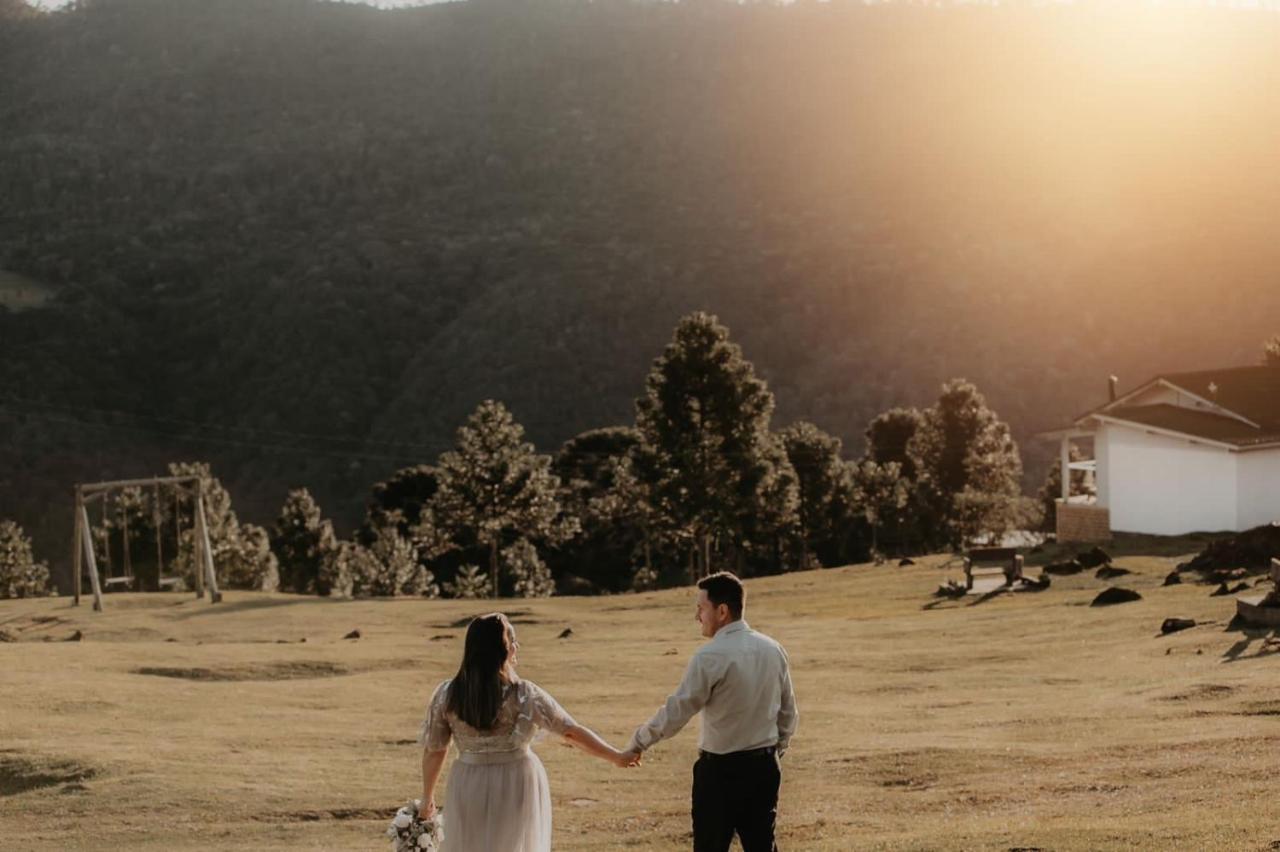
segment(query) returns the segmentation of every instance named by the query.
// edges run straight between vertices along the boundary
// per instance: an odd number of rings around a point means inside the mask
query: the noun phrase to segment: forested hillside
[[[856,455],[868,420],[893,405],[929,403],[949,376],[972,379],[1021,440],[1029,478],[1039,479],[1047,453],[1029,437],[1102,399],[1110,372],[1128,386],[1157,371],[1252,362],[1280,321],[1280,25],[1275,14],[1187,8],[937,8],[844,2],[792,6],[474,1],[395,11],[293,0],[99,0],[62,14],[0,18],[0,268],[53,289],[52,299],[0,308],[0,511],[33,533],[42,558],[65,560],[72,481],[161,472],[169,460],[207,459],[250,519],[268,519],[291,487],[306,486],[343,526],[357,522],[372,485],[403,465],[433,460],[482,398],[502,399],[544,452],[589,427],[631,424],[646,372],[681,315],[700,308],[719,314],[777,396],[776,428],[803,417],[842,438]]]

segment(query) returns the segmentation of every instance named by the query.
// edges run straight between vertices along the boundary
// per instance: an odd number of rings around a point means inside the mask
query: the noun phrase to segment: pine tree
[[[879,545],[878,532],[885,522],[896,519],[899,512],[907,505],[910,492],[907,480],[902,476],[901,467],[897,462],[878,463],[871,460],[864,460],[859,464],[851,465],[851,473],[856,495],[855,500],[871,530],[871,549],[873,555],[877,553]]]
[[[368,548],[353,543],[345,554],[352,579],[352,594],[358,596],[412,596],[439,597],[439,588],[432,573],[421,565],[412,542],[400,535],[394,523],[377,528],[373,542]]]
[[[230,494],[213,474],[208,463],[171,463],[168,467],[171,476],[199,476],[211,553],[216,574],[228,588],[242,588],[271,591],[278,586],[278,565],[266,531],[253,525],[242,525],[233,509]],[[173,567],[189,585],[194,584],[196,570],[195,524],[188,524],[182,533]],[[177,498],[178,512],[183,518],[193,518],[195,500],[184,493]],[[169,501],[165,500],[162,510],[167,510]]]
[[[740,576],[747,576],[758,572],[777,573],[787,570],[789,543],[797,538],[799,530],[799,485],[797,473],[789,461],[784,443],[778,435],[769,434],[754,463],[743,477],[741,487],[746,503],[733,541],[738,555],[737,569]],[[800,567],[808,567],[806,555]]]
[[[490,583],[488,575],[480,570],[479,566],[472,564],[464,564],[458,568],[454,581],[445,585],[445,589],[452,597],[466,599],[486,598],[491,595]]]
[[[630,551],[629,577],[626,583],[634,590],[655,588],[660,577],[655,565],[655,551],[660,545],[662,535],[661,520],[653,505],[649,486],[636,473],[632,453],[620,458],[611,458],[608,473],[602,478],[608,483],[604,490],[589,501],[582,515],[584,530],[608,530],[616,540],[615,544]]]
[[[4,519],[0,524],[0,598],[21,598],[48,595],[50,587],[50,577],[48,567],[43,563],[34,560],[30,539],[24,533],[20,525]]]
[[[701,312],[684,317],[675,329],[673,340],[654,364],[646,380],[646,394],[637,400],[637,426],[645,442],[637,458],[637,468],[650,486],[655,506],[677,534],[692,543],[691,574],[699,577],[711,571],[712,547],[717,538],[732,540],[740,534],[742,518],[753,506],[756,496],[754,485],[748,485],[769,449],[769,421],[774,405],[773,396],[715,317]]]
[[[507,575],[513,579],[513,590],[516,597],[549,597],[555,592],[555,584],[549,570],[539,557],[536,548],[526,539],[522,538],[501,551],[500,558]]]
[[[918,409],[898,407],[882,413],[872,420],[865,431],[867,459],[883,465],[889,462],[898,462],[903,478],[914,481],[916,474],[915,467],[909,449],[912,440],[923,423],[923,414]]]
[[[909,453],[917,468],[922,506],[928,509],[937,528],[945,532],[949,545],[958,546],[973,532],[974,507],[982,506],[983,524],[995,522],[1001,502],[1011,512],[1018,509],[1013,502],[1020,493],[1021,462],[1018,450],[1007,425],[988,408],[984,398],[974,385],[962,379],[954,379],[945,384],[937,403],[925,412],[920,428],[910,442]]]
[[[487,549],[489,557],[489,572],[496,597],[502,579],[499,553],[504,544],[523,538],[556,546],[578,532],[577,519],[564,513],[559,500],[559,481],[550,470],[551,456],[536,454],[533,445],[523,440],[524,431],[502,404],[489,399],[481,404],[457,433],[455,449],[443,454],[438,462],[439,487],[430,504],[433,521],[457,546]]]
[[[363,533],[372,541],[372,527],[384,524],[387,516],[392,512],[399,512],[401,520],[400,534],[405,535],[422,521],[422,514],[438,489],[439,482],[438,471],[431,465],[422,464],[397,470],[391,477],[373,486]]]
[[[581,533],[550,556],[556,576],[568,579],[581,578],[594,588],[618,592],[631,588],[634,573],[633,560],[644,534],[635,509],[640,509],[629,502],[637,497],[634,493],[622,494],[635,479],[630,474],[629,454],[640,442],[639,432],[631,427],[605,427],[586,431],[566,441],[553,460],[552,469],[562,483],[561,501],[564,511],[578,519]]]
[[[810,549],[816,543],[830,537],[831,506],[845,472],[841,458],[842,442],[809,422],[801,422],[788,427],[781,434],[786,453],[798,479],[797,510],[802,567],[808,567]]]
[[[227,587],[271,592],[279,589],[278,561],[270,546],[270,537],[266,530],[258,525],[245,523],[237,526],[235,538],[228,541],[216,558],[215,563],[223,584]]]
[[[306,488],[300,488],[289,492],[272,530],[271,547],[279,562],[280,588],[285,591],[326,596],[333,590],[321,579],[323,565],[330,551],[337,547],[337,542],[331,522],[322,518],[320,509]]]

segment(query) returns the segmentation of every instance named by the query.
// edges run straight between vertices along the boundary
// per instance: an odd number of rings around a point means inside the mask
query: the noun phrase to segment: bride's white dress
[[[494,727],[484,731],[473,728],[445,709],[450,680],[442,682],[433,695],[418,740],[427,751],[444,751],[452,740],[457,755],[449,772],[443,805],[445,828],[441,852],[548,852],[551,848],[552,816],[548,779],[543,765],[529,747],[539,728],[562,735],[576,723],[547,692],[531,681],[517,680],[506,685],[503,703]]]

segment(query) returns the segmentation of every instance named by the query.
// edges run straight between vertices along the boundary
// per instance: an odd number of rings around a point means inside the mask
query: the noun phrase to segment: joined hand
[[[628,768],[641,765],[642,761],[642,753],[634,750],[627,750],[619,752],[615,761],[616,765],[620,768]]]

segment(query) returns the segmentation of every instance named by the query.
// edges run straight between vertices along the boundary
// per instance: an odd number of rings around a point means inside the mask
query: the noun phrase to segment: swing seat
[[[111,591],[118,587],[122,587],[125,590],[132,590],[134,578],[127,576],[121,576],[117,577],[108,577],[103,582],[103,586],[106,591]]]

